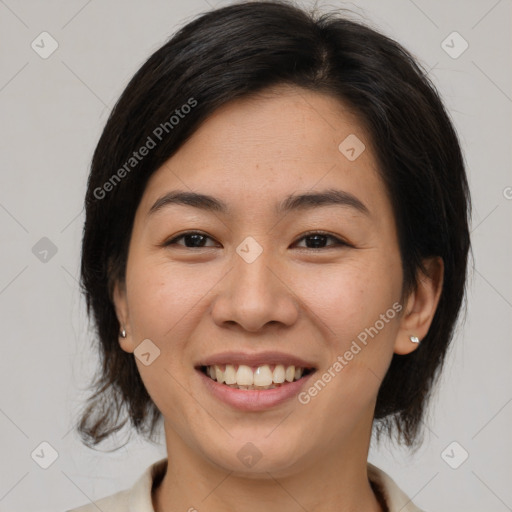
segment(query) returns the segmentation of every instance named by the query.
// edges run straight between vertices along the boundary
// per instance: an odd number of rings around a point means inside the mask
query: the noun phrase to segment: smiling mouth
[[[282,364],[268,365],[263,365],[256,367],[252,367],[245,365],[237,365],[228,364],[222,365],[201,366],[197,368],[208,377],[213,380],[219,383],[236,389],[249,390],[259,390],[274,389],[301,379],[314,372],[316,368],[307,368],[283,365]]]

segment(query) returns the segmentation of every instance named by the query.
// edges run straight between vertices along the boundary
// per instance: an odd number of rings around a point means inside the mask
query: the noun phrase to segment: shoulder
[[[368,477],[371,482],[377,486],[384,497],[387,506],[390,512],[424,512],[414,504],[410,498],[403,492],[389,475],[379,468],[369,463],[367,464],[368,472]]]
[[[157,461],[149,466],[139,477],[132,487],[102,498],[76,508],[66,510],[66,512],[98,512],[99,509],[102,512],[154,512],[152,501],[152,491],[153,483],[161,478],[166,471],[167,463],[167,457]]]
[[[65,511],[68,512],[98,512],[99,509],[103,512],[127,512],[129,504],[129,498],[130,490],[128,489],[103,498],[82,506]]]

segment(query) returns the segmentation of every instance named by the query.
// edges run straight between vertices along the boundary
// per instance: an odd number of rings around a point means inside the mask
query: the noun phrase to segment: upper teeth
[[[263,365],[258,367],[254,370],[250,367],[246,365],[238,365],[238,369],[235,369],[235,365],[228,364],[224,366],[214,365],[206,367],[206,372],[212,379],[216,380],[220,383],[233,384],[244,386],[269,386],[273,384],[280,384],[286,381],[289,382],[300,379],[305,368],[296,367],[292,365],[286,367],[280,364],[274,366],[273,371],[269,365]]]

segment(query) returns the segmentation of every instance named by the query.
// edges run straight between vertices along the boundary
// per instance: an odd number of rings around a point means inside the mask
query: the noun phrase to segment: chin
[[[304,449],[304,442],[298,439],[294,443],[285,430],[268,434],[273,430],[265,429],[265,433],[240,435],[223,441],[225,443],[207,441],[203,454],[216,466],[241,477],[269,479],[269,474],[284,476],[295,473],[298,466],[301,466],[306,458],[306,453],[302,453],[298,448]],[[212,446],[216,447],[215,451],[210,450]],[[286,435],[286,443],[284,438]]]

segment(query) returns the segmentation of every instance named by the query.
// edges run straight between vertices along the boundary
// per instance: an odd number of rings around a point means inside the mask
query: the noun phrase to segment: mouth
[[[305,378],[316,370],[314,367],[302,367],[293,365],[273,364],[266,364],[259,366],[250,366],[242,364],[213,364],[215,365],[201,366],[196,368],[210,379],[225,386],[235,389],[244,390],[265,390],[278,388]]]

